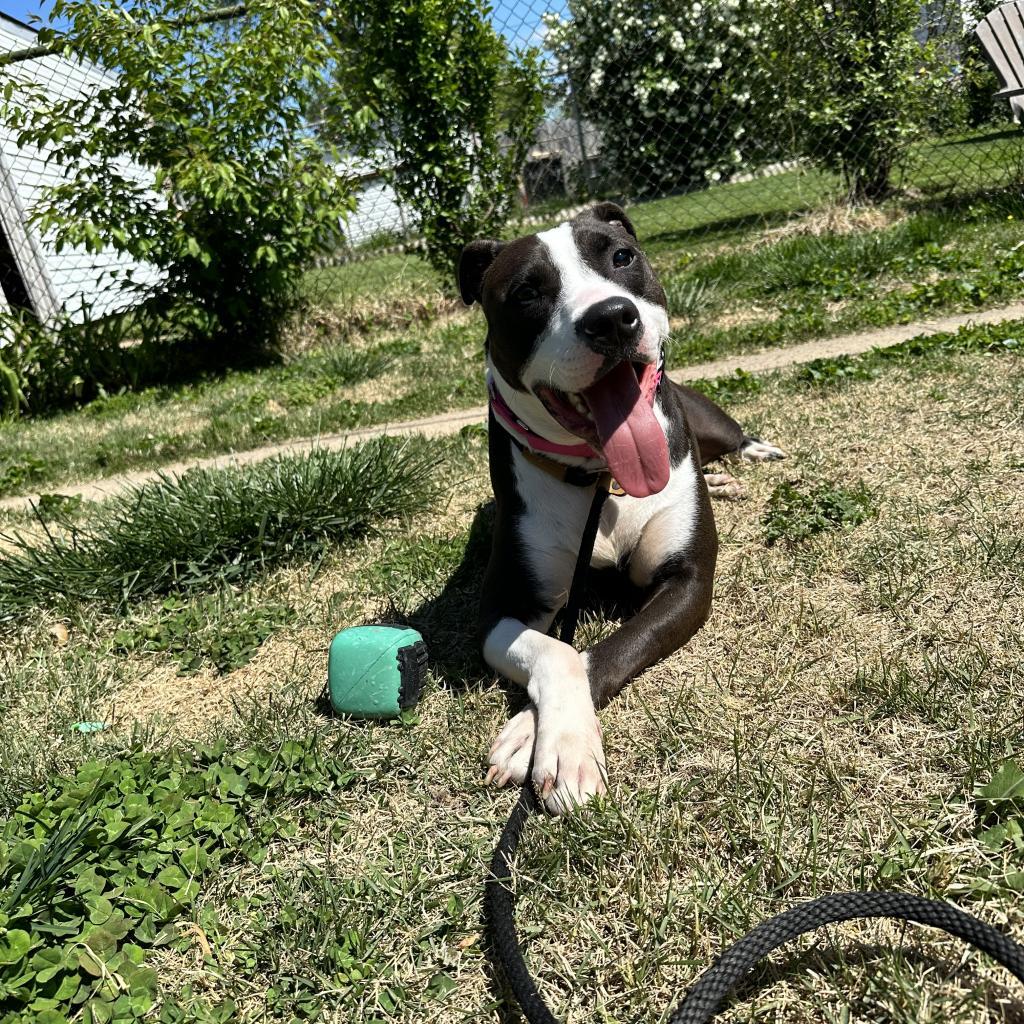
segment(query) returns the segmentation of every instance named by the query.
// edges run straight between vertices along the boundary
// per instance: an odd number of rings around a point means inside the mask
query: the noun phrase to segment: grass
[[[266,569],[296,558],[316,559],[328,544],[363,535],[387,521],[408,516],[429,507],[435,495],[430,483],[437,460],[427,445],[382,439],[339,452],[316,451],[306,456],[271,459],[246,469],[196,470],[131,490],[92,511],[87,522],[73,521],[54,527],[41,523],[45,537],[32,537],[16,532],[7,536],[0,557],[0,606],[3,618],[14,618],[40,606],[62,607],[82,602],[98,602],[119,611],[149,597],[171,593],[213,589],[241,582]]]
[[[791,452],[787,463],[738,467],[749,498],[714,506],[722,543],[712,617],[690,644],[638,679],[601,715],[611,776],[609,800],[571,819],[530,821],[516,868],[520,923],[529,962],[560,1019],[662,1019],[720,949],[766,916],[809,897],[848,888],[902,889],[958,902],[1021,940],[1021,700],[1021,472],[1018,420],[1024,394],[1024,362],[1011,325],[918,342],[815,376],[797,370],[740,382],[729,406],[745,424]],[[84,813],[75,772],[95,760],[134,795],[156,793],[176,771],[185,805],[226,806],[221,836],[207,826],[150,846],[166,808],[149,795],[153,823],[122,844],[126,796],[105,791],[103,811],[118,826],[90,854],[112,908],[132,929],[100,952],[106,963],[134,945],[157,980],[151,1016],[166,1020],[324,1019],[433,1024],[513,1018],[506,991],[490,977],[479,905],[485,865],[514,796],[482,788],[483,756],[514,702],[473,656],[472,615],[486,544],[486,451],[473,432],[448,442],[434,476],[451,501],[395,527],[268,568],[236,585],[246,608],[283,602],[294,610],[241,666],[221,675],[210,663],[182,677],[175,650],[114,652],[111,640],[124,621],[96,600],[61,618],[45,608],[11,623],[0,638],[0,770],[10,838],[30,834],[36,847],[65,815],[74,827]],[[879,924],[830,928],[772,963],[723,1019],[803,1024],[847,1020],[978,1024],[1014,1020],[1010,978],[936,933]],[[427,691],[414,714],[392,724],[336,722],[319,713],[326,647],[336,629],[394,611],[423,628],[432,656]],[[872,516],[767,544],[763,520],[780,485],[799,478],[798,494],[870,492]],[[195,846],[206,848],[211,864],[188,875],[165,942],[139,938],[137,907],[122,906],[117,873],[178,893],[166,861]],[[49,873],[74,922],[107,912],[91,888],[69,886],[70,868]],[[103,987],[78,962],[67,969],[76,992]],[[96,735],[67,731],[79,719],[110,723]],[[4,882],[17,882],[20,863],[1,859]],[[590,613],[588,633],[614,625]],[[5,992],[0,1012],[24,1016]]]

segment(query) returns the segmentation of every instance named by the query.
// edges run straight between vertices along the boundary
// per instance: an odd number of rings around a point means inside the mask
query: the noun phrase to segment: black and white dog
[[[605,763],[597,712],[637,674],[685,644],[709,615],[718,542],[702,465],[729,453],[755,459],[782,458],[782,451],[751,438],[714,403],[662,375],[662,352],[669,330],[665,296],[622,208],[603,202],[555,228],[506,243],[485,239],[466,246],[459,264],[459,286],[465,303],[481,302],[487,321],[486,355],[490,394],[489,457],[496,512],[492,551],[484,583],[479,624],[485,661],[502,675],[526,688],[531,704],[508,722],[490,749],[488,782],[522,784],[530,772],[537,792],[549,810],[562,813],[605,789]],[[619,486],[605,504],[591,566],[618,570],[642,597],[641,609],[612,635],[582,654],[546,633],[565,602],[597,478],[607,469]]]

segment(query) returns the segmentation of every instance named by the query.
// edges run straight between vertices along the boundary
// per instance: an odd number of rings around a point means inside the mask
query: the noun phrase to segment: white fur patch
[[[672,556],[685,551],[692,538],[696,522],[698,486],[702,486],[701,476],[689,454],[679,465],[673,467],[668,484],[660,493],[639,499],[627,495],[610,499],[605,506],[591,564],[598,568],[615,567],[627,559],[630,579],[638,586],[648,586],[658,569]]]
[[[755,439],[750,439],[743,444],[739,451],[739,457],[744,460],[753,461],[768,461],[786,459],[786,452],[775,446]]]
[[[658,359],[662,344],[670,331],[665,309],[638,296],[595,271],[584,262],[573,236],[571,223],[565,222],[557,227],[538,234],[537,238],[547,249],[550,258],[560,277],[560,296],[551,319],[521,374],[524,384],[531,389],[542,383],[564,392],[577,393],[589,386],[604,363],[604,358],[593,351],[577,337],[575,325],[585,310],[596,302],[612,297],[627,297],[637,306],[644,328],[639,347],[639,357],[653,363]]]
[[[576,487],[562,482],[526,460],[518,450],[513,449],[512,456],[516,488],[526,508],[517,525],[529,569],[539,585],[541,601],[557,610],[567,599],[580,542],[591,502],[591,489]],[[542,622],[530,623],[546,631],[553,617],[553,612]]]

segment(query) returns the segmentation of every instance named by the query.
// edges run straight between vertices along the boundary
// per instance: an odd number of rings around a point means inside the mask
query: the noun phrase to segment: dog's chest
[[[610,496],[605,504],[591,562],[595,568],[628,567],[635,583],[645,585],[664,562],[686,548],[692,535],[697,511],[697,487],[703,483],[689,453],[673,470],[668,485],[659,493],[648,497]],[[516,452],[513,458],[514,479],[523,508],[516,525],[523,552],[535,579],[548,591],[548,598],[557,598],[570,581],[593,495],[592,489],[572,486],[546,473]]]

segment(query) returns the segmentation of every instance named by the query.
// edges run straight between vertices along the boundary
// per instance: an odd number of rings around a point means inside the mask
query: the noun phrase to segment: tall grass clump
[[[1,538],[7,550],[0,554],[0,621],[14,618],[34,607],[96,601],[118,612],[132,602],[175,591],[207,589],[242,580],[297,557],[313,557],[330,545],[370,533],[386,522],[423,511],[432,505],[434,489],[430,486],[438,459],[426,444],[383,438],[340,452],[321,450],[305,455],[271,459],[254,466],[216,470],[193,469],[177,479],[167,478],[133,489],[97,507],[90,520],[57,528],[44,524],[45,541],[33,540],[18,532]]]

